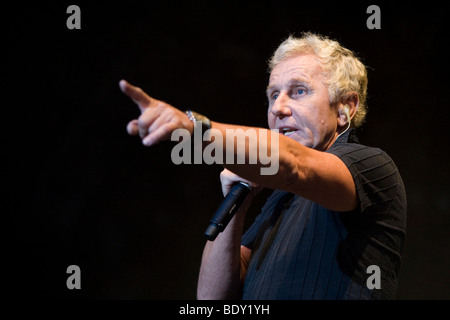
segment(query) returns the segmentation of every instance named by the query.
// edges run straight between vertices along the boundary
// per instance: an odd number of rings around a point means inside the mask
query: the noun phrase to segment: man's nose
[[[276,100],[274,102],[271,109],[271,113],[276,117],[280,118],[281,119],[292,115],[290,104],[290,100],[288,96],[284,93],[280,93]]]

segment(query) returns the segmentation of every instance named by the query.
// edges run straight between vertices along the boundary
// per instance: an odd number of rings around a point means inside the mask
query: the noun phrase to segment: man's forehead
[[[275,66],[270,75],[269,82],[269,87],[274,86],[276,82],[281,81],[292,80],[290,79],[299,80],[303,80],[309,82],[314,78],[322,75],[322,69],[318,60],[316,56],[312,54],[302,54],[284,59],[276,66]]]

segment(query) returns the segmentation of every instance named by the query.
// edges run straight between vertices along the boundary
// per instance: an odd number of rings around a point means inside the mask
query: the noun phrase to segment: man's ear
[[[338,126],[343,127],[347,126],[348,125],[348,121],[351,121],[356,113],[359,106],[359,95],[355,92],[352,91],[346,95],[345,99],[341,100],[343,101],[338,104]],[[348,108],[349,119],[347,119],[347,113],[344,108]]]

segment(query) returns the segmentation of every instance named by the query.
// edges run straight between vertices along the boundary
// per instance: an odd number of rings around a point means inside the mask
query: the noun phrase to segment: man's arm
[[[208,240],[204,248],[198,281],[197,296],[198,300],[214,300],[239,299],[240,289],[243,283],[252,250],[240,245],[243,231],[245,212],[248,208],[245,204],[243,204],[223,232],[221,232],[213,242]]]
[[[261,175],[261,168],[267,167],[258,154],[256,164],[249,164],[250,151],[248,143],[244,149],[237,148],[234,142],[235,136],[231,138],[235,147],[234,156],[245,160],[245,164],[228,164],[223,160],[223,166],[242,177],[265,187],[273,189],[282,189],[309,199],[333,211],[348,211],[354,209],[358,203],[355,186],[351,173],[342,161],[334,155],[309,148],[281,134],[262,128],[252,128],[215,122],[211,121],[212,129],[217,130],[222,138],[220,145],[223,149],[223,155],[230,151],[226,149],[228,144],[227,129],[234,132],[238,129],[245,130],[250,129],[258,131],[256,145],[251,148],[270,150],[279,161],[278,173],[271,175]],[[194,130],[193,125],[185,113],[166,103],[150,97],[142,90],[129,84],[125,81],[121,81],[120,86],[123,92],[129,96],[139,107],[142,115],[136,120],[130,121],[127,128],[128,132],[133,135],[140,135],[144,145],[149,146],[170,138],[173,131],[179,128],[184,128],[192,134]],[[277,141],[276,146],[272,146],[272,141]],[[265,131],[264,135],[260,135],[260,131]],[[272,139],[272,135],[276,135],[276,139]],[[268,137],[266,139],[260,138],[262,136]]]
[[[213,299],[218,300],[239,298],[240,288],[243,284],[245,277],[251,254],[251,250],[245,247],[240,245],[243,232],[243,227],[246,213],[254,197],[261,189],[255,184],[243,179],[225,168],[220,175],[223,195],[226,196],[234,184],[239,181],[245,182],[251,185],[252,189],[224,231],[218,235],[215,241],[207,241],[203,253],[198,282],[197,295],[198,299]]]
[[[273,175],[262,175],[260,169],[267,166],[261,163],[259,157],[256,165],[228,164],[224,161],[224,167],[242,177],[267,188],[284,190],[311,200],[333,211],[350,211],[357,207],[358,201],[356,190],[352,175],[344,163],[335,155],[305,147],[296,141],[276,132],[267,129],[246,127],[220,123],[212,121],[212,128],[220,131],[223,138],[222,145],[226,147],[228,138],[226,132],[229,128],[235,130],[240,129],[245,130],[250,129],[258,131],[257,138],[258,149],[262,148],[276,154],[279,162],[278,172]],[[238,154],[242,151],[235,148],[236,156],[245,158],[245,163],[249,164],[249,147],[247,143],[244,154]],[[277,141],[276,147],[272,145],[273,141]],[[259,131],[267,131],[262,136]],[[267,137],[267,139],[259,139],[260,136]],[[276,139],[272,139],[272,135],[276,135]]]

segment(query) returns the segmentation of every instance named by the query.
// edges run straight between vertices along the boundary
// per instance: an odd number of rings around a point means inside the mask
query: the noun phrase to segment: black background
[[[126,123],[140,114],[136,106],[119,91],[118,82],[123,78],[142,88],[149,94],[182,109],[192,108],[216,121],[266,127],[266,90],[268,76],[266,63],[275,48],[290,34],[312,31],[330,36],[356,52],[368,67],[369,77],[368,118],[359,135],[361,143],[382,148],[394,159],[403,177],[408,197],[408,225],[397,299],[450,299],[449,253],[450,191],[448,163],[448,62],[446,12],[442,1],[413,4],[377,2],[381,9],[381,30],[369,30],[366,26],[368,2],[303,3],[277,0],[260,2],[203,1],[199,2],[148,1],[98,2],[21,3],[3,8],[3,33],[6,39],[6,58],[3,62],[2,142],[5,237],[2,263],[5,267],[3,291],[14,297],[79,299],[194,299],[206,224],[222,199],[219,177],[220,166],[174,165],[170,159],[171,144],[166,142],[150,148],[143,147],[139,139],[126,134]],[[68,30],[66,8],[75,3],[81,8],[81,30]],[[81,268],[81,290],[68,290],[66,268],[73,263]],[[258,212],[256,204],[248,220]]]

